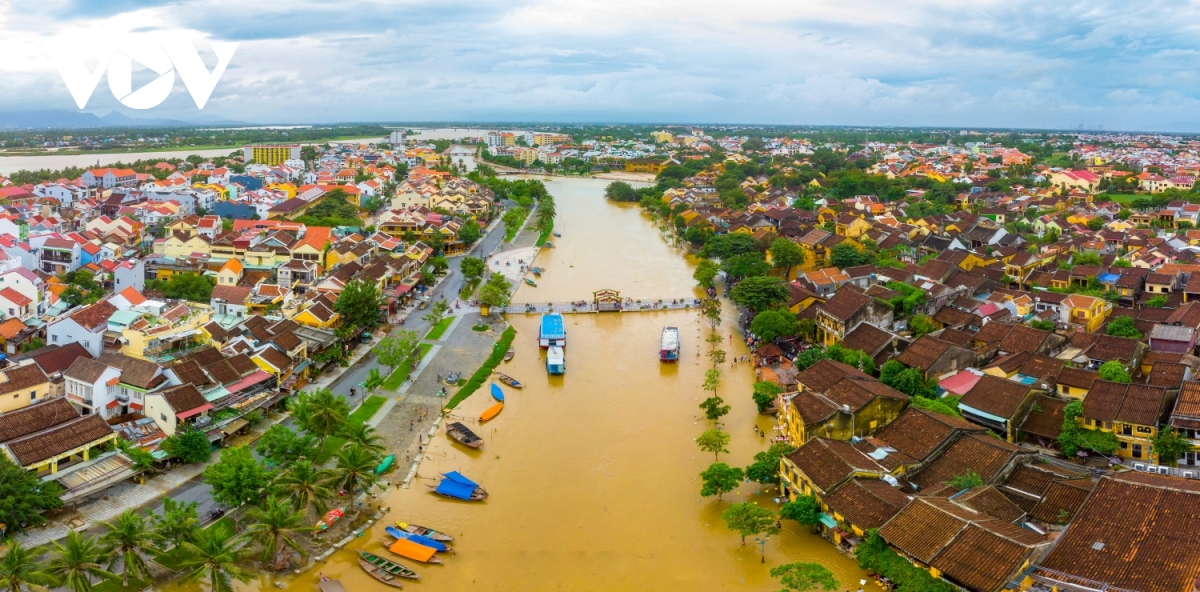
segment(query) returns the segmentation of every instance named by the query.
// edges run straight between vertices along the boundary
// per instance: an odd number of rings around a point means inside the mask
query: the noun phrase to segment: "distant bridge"
[[[537,314],[549,312],[565,313],[644,312],[684,309],[699,309],[701,301],[693,296],[678,298],[644,299],[622,298],[617,290],[604,289],[594,292],[591,301],[583,300],[564,302],[541,302],[513,303],[498,311],[509,314]]]

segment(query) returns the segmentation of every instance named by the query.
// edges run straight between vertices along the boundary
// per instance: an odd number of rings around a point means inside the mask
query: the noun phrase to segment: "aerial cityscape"
[[[528,2],[502,6],[379,2],[270,7],[187,0],[175,3],[18,2],[0,12],[3,88],[0,92],[0,591],[15,592],[474,590],[745,590],[759,592],[1200,592],[1200,268],[1200,102],[1190,6],[815,3],[728,5]]]

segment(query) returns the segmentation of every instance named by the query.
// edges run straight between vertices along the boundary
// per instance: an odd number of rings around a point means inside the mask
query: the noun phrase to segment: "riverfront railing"
[[[497,311],[509,314],[538,314],[550,312],[556,312],[566,314],[575,313],[624,312],[649,312],[665,310],[690,309],[699,308],[700,300],[691,297],[687,298],[663,299],[631,299],[620,302],[602,302],[598,303],[586,301],[534,303],[514,303]]]

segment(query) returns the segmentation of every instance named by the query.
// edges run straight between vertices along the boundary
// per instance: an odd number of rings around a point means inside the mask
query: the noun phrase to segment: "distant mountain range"
[[[211,114],[203,114],[190,121],[162,118],[133,118],[115,111],[103,116],[98,116],[92,113],[64,110],[29,110],[21,111],[0,112],[0,129],[68,129],[93,128],[157,127],[234,126],[254,125],[246,122],[230,120]]]

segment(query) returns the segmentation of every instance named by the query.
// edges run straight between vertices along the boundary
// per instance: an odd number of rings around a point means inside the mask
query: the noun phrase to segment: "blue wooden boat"
[[[452,550],[452,547],[444,543],[425,536],[410,533],[398,528],[394,526],[386,526],[385,531],[392,537],[398,539],[406,539],[415,543],[432,548],[438,551],[444,552]]]
[[[436,486],[427,484],[428,488],[438,495],[466,501],[481,501],[488,496],[486,490],[473,481],[455,471],[442,474],[442,481]]]
[[[499,386],[494,381],[491,385],[491,394],[496,401],[500,402],[504,402],[505,400],[503,392]]]

